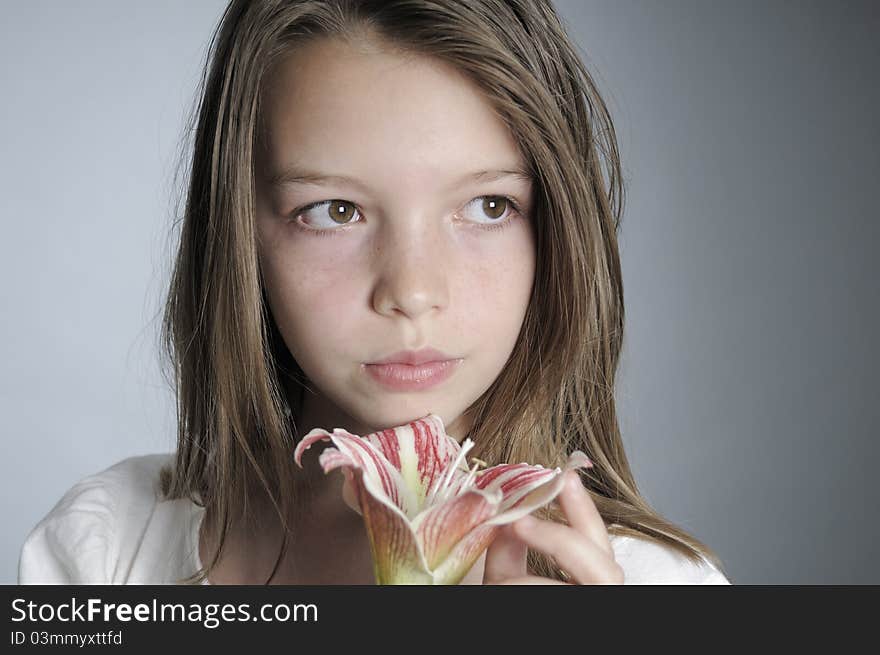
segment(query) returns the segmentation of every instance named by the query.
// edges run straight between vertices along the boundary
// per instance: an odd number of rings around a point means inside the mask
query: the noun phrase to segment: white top
[[[194,573],[201,565],[198,553],[198,533],[205,510],[187,499],[161,500],[158,483],[160,466],[172,460],[173,455],[165,453],[130,457],[75,484],[30,532],[20,552],[18,584],[171,584]],[[611,535],[610,539],[616,560],[624,570],[626,584],[731,584],[708,560],[696,565],[672,549],[645,539]]]

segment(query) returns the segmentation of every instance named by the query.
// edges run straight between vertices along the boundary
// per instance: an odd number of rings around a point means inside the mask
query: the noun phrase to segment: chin
[[[409,408],[397,408],[387,407],[387,411],[369,412],[361,423],[369,427],[366,434],[387,429],[391,429],[414,421],[424,417],[429,414],[434,414],[440,417],[445,427],[447,424],[447,414],[436,404],[426,403],[413,410],[413,404],[409,403]]]

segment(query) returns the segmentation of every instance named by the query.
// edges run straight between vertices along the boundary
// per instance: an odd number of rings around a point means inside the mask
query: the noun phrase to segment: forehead
[[[297,162],[311,167],[338,170],[343,163],[347,172],[421,182],[482,165],[521,165],[522,160],[514,138],[475,83],[444,62],[422,56],[401,55],[377,48],[355,47],[340,41],[323,39],[304,46],[278,63],[268,78],[262,98],[267,147],[266,156],[271,171]]]

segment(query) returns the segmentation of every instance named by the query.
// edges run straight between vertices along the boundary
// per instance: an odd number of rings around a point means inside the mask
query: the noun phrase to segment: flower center
[[[430,494],[427,504],[439,504],[451,497],[453,493],[459,493],[469,487],[475,477],[478,466],[475,462],[474,468],[468,471],[467,479],[454,491],[454,474],[458,470],[468,451],[472,449],[475,444],[472,440],[468,438],[464,442],[458,454],[455,459],[450,461],[445,470],[439,482],[434,488]],[[474,458],[473,461],[486,466],[485,462]]]

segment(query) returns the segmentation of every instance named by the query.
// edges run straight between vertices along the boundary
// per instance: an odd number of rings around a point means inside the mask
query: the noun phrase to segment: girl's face
[[[372,48],[369,52],[328,39],[314,42],[290,55],[273,73],[262,101],[268,140],[257,167],[257,216],[260,256],[269,304],[286,344],[319,395],[303,399],[324,409],[302,412],[332,424],[297,426],[302,429],[343,427],[357,434],[398,426],[433,412],[441,417],[449,433],[461,442],[470,424],[464,412],[495,381],[513,350],[528,304],[534,279],[535,250],[531,219],[533,186],[525,176],[507,175],[493,179],[495,171],[521,171],[526,166],[510,133],[472,83],[443,63],[424,58],[407,58]],[[452,375],[439,385],[415,391],[390,390],[373,379],[365,366],[401,350],[415,350],[432,347],[460,360]]]

